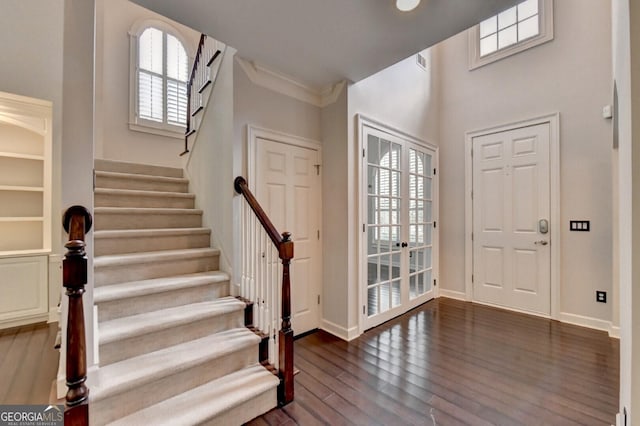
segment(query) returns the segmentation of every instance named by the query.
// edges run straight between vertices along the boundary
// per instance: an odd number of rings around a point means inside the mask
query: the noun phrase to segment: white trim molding
[[[619,327],[614,327],[610,321],[600,319],[571,313],[561,312],[558,319],[562,322],[575,325],[589,328],[604,331],[608,333],[611,338],[619,338]]]
[[[342,91],[345,85],[346,81],[341,81],[335,84],[326,86],[322,88],[317,88],[300,82],[279,72],[270,69],[260,64],[236,56],[236,60],[251,82],[256,85],[321,108],[336,102]]]
[[[462,292],[451,290],[439,288],[439,297],[441,297],[458,300],[463,301],[468,301],[465,292]]]
[[[359,328],[358,326],[354,326],[348,329],[334,323],[325,319],[322,319],[320,328],[325,331],[341,339],[346,341],[350,341],[355,339],[360,336]]]
[[[480,56],[480,37],[479,32],[480,24],[473,27],[468,30],[468,63],[469,71],[502,59],[550,41],[554,39],[553,8],[553,0],[539,0],[539,34],[535,36],[496,51],[483,57]]]
[[[550,318],[559,319],[560,310],[561,284],[560,280],[561,234],[559,226],[561,222],[560,207],[560,113],[552,113],[538,117],[516,121],[510,123],[467,132],[465,138],[465,286],[466,300],[481,303],[474,300],[472,279],[473,271],[473,242],[472,238],[473,224],[473,200],[472,196],[473,182],[473,161],[472,156],[473,138],[483,135],[511,130],[519,128],[549,123],[550,153],[550,220],[552,225],[553,239],[551,254],[551,289]],[[547,316],[534,313],[530,314],[541,316]],[[507,307],[500,307],[506,309],[511,309]]]

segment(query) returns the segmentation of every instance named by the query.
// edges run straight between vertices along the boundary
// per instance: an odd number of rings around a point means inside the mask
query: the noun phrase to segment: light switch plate
[[[590,230],[590,221],[586,220],[571,220],[570,223],[570,231],[574,231],[589,232]]]

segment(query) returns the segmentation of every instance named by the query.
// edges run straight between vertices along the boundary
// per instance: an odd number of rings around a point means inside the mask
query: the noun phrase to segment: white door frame
[[[551,319],[559,319],[560,309],[560,260],[562,224],[560,214],[560,113],[552,113],[543,116],[485,128],[473,131],[466,132],[465,137],[465,296],[467,301],[474,301],[472,277],[473,269],[473,243],[472,239],[473,223],[473,201],[472,197],[473,179],[473,161],[472,156],[473,138],[480,136],[512,130],[520,128],[542,124],[549,124],[550,157],[550,228],[552,233],[551,252]],[[531,312],[524,312],[528,314],[539,315]]]
[[[439,222],[439,147],[433,144],[415,137],[361,114],[356,114],[356,126],[358,145],[356,168],[357,182],[358,225],[356,231],[359,235],[357,239],[358,243],[357,250],[358,265],[356,278],[358,299],[358,326],[359,334],[364,334],[367,315],[362,308],[365,304],[366,296],[366,286],[363,286],[363,280],[367,277],[366,264],[362,260],[367,249],[366,233],[361,231],[367,222],[367,203],[366,199],[367,193],[362,190],[364,183],[362,154],[366,148],[365,133],[365,126],[376,130],[405,140],[434,151],[433,166],[438,171],[433,177],[432,186],[433,208],[433,223]],[[433,230],[432,239],[432,279],[439,281],[439,229],[437,225]],[[440,285],[434,285],[433,290],[434,299],[439,297]]]
[[[258,139],[262,139],[303,148],[314,150],[318,152],[319,166],[322,170],[322,146],[320,142],[310,139],[273,130],[267,129],[252,125],[247,125],[247,179],[250,190],[255,194],[256,190],[257,160],[257,149]],[[322,271],[323,260],[322,256],[323,246],[323,241],[320,237],[318,254],[319,270],[319,284],[318,293],[323,295],[323,282]],[[322,218],[323,203],[322,194],[322,179],[318,179],[319,203],[319,218]],[[319,329],[322,313],[322,308],[325,297],[322,296],[318,305],[317,323]],[[322,220],[319,220],[318,227],[321,237],[323,235]],[[281,228],[278,232],[285,232]]]
[[[250,190],[255,193],[255,177],[257,169],[257,139],[264,139],[276,142],[314,150],[318,152],[320,160],[322,157],[322,146],[320,142],[310,139],[273,130],[263,128],[252,125],[247,125],[247,179]],[[322,183],[320,179],[320,199],[322,208]]]

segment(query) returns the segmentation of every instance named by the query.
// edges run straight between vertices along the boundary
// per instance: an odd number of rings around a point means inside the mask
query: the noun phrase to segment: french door
[[[405,312],[434,297],[434,246],[435,158],[434,150],[398,136],[364,125],[363,134],[363,201],[365,208],[361,251],[362,255],[363,301],[364,328],[368,329]]]

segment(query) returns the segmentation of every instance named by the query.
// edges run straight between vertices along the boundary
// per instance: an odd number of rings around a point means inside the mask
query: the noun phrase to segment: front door
[[[434,297],[433,285],[434,201],[434,150],[376,129],[365,127],[365,146],[363,160],[363,192],[366,196],[366,223],[363,228],[365,234],[363,252],[363,275],[366,279],[364,297],[365,329],[382,323]]]
[[[545,123],[474,137],[473,142],[473,296],[477,301],[545,315],[550,315],[551,276],[550,272],[551,250],[550,197],[550,125]]]
[[[291,268],[292,327],[296,335],[318,327],[320,283],[321,276],[319,231],[320,215],[320,196],[319,151],[259,137],[256,140],[256,197],[279,232],[291,232],[294,243],[294,257]]]

